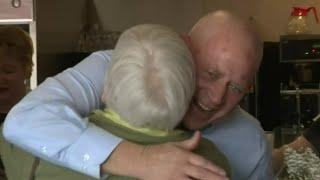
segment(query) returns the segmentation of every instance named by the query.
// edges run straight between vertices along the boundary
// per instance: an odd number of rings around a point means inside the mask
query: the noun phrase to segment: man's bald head
[[[247,47],[251,52],[255,54],[255,61],[257,61],[257,66],[259,66],[261,60],[262,52],[262,45],[261,40],[257,32],[252,23],[248,20],[243,19],[227,11],[221,10],[210,13],[202,18],[194,25],[189,34],[192,45],[193,50],[198,51],[208,44],[209,41],[213,39],[217,43],[229,41],[236,46]]]
[[[252,84],[256,73],[260,64],[262,53],[262,44],[256,31],[251,23],[247,20],[242,19],[227,11],[216,11],[200,19],[198,23],[193,27],[186,42],[191,50],[196,67],[197,87],[194,97],[194,101],[191,105],[184,119],[184,124],[191,129],[197,129],[202,127],[223,117],[232,111],[241,100]]]

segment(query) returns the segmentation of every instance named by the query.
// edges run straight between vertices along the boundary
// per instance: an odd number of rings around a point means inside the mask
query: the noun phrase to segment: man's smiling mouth
[[[199,109],[204,112],[212,113],[217,111],[219,108],[217,107],[208,107],[200,102],[196,100],[194,100],[194,102]]]

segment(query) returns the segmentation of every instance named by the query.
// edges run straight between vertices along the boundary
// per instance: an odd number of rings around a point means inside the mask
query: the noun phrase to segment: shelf
[[[33,10],[33,0],[0,0],[0,19],[11,20],[16,21],[14,20],[19,20],[23,19],[24,20],[28,20],[32,21],[34,19]],[[19,7],[13,7],[12,1],[16,1],[21,3]]]
[[[280,94],[285,95],[290,95],[305,94],[320,94],[320,89],[299,89],[295,90],[280,90]]]

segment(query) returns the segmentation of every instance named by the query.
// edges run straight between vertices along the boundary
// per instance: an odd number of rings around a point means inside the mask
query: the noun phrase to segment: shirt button
[[[85,172],[87,170],[87,166],[83,166],[82,168]]]
[[[41,149],[42,152],[45,153],[47,152],[47,147],[46,146],[42,146]]]
[[[86,153],[85,155],[84,153],[83,160],[84,161],[88,161],[90,159],[90,155]]]

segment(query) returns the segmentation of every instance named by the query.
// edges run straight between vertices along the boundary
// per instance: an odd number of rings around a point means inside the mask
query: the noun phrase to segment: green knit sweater
[[[85,175],[50,163],[35,157],[28,153],[6,142],[2,136],[0,140],[1,144],[0,150],[2,159],[4,163],[7,175],[9,180],[66,180],[93,180],[94,178]],[[165,135],[151,135],[128,128],[118,123],[116,123],[105,115],[105,111],[97,110],[91,114],[90,119],[91,122],[113,134],[135,143],[142,144],[158,144],[171,141],[181,141],[191,137],[192,133],[184,131],[173,131]],[[202,137],[198,148],[194,152],[201,155],[227,171],[228,176],[231,177],[230,167],[227,159],[212,142]],[[132,180],[136,178],[120,176],[115,176],[111,175],[106,179],[111,180]]]

